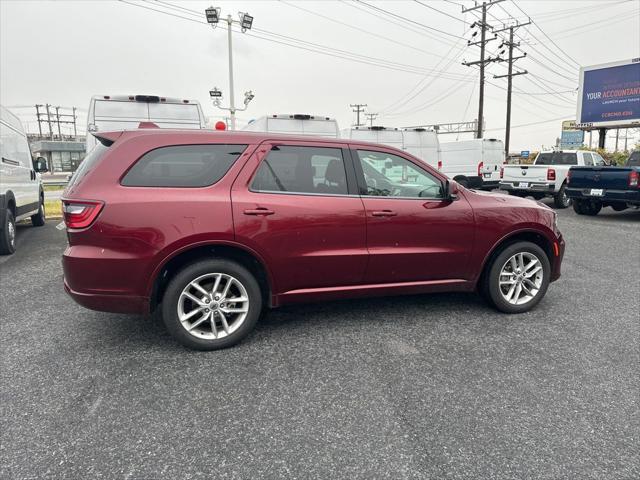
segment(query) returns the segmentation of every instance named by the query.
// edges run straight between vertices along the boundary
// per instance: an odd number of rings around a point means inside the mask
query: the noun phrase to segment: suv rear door
[[[355,177],[346,144],[296,141],[277,142],[267,141],[260,145],[235,181],[231,191],[235,234],[236,240],[250,247],[260,254],[269,265],[275,285],[275,294],[296,290],[353,285],[362,282],[367,261],[365,214],[362,201],[358,195]]]

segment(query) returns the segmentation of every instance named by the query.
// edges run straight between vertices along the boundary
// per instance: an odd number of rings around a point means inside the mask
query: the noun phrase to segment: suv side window
[[[587,166],[591,166],[594,164],[593,161],[593,157],[591,153],[584,152],[583,155],[584,165]]]
[[[342,150],[337,148],[298,146],[274,146],[261,163],[251,185],[251,190],[256,192],[315,194],[344,195],[348,194],[347,180]]]
[[[210,144],[212,145],[192,145],[161,147],[146,153],[133,166],[126,174],[121,183],[123,186],[148,187],[203,187],[212,185],[220,180],[246,148],[247,145]]]
[[[433,198],[440,199],[444,197],[444,189],[441,181],[413,163],[396,155],[380,152],[357,150],[359,160],[368,189],[364,195],[371,196],[385,196],[405,198]]]

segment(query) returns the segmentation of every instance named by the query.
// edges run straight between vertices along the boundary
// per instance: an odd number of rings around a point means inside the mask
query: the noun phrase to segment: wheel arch
[[[273,279],[265,261],[255,252],[239,244],[228,242],[213,242],[209,243],[192,245],[175,252],[164,260],[151,276],[152,280],[149,291],[149,309],[152,313],[162,301],[167,286],[173,275],[185,266],[201,259],[214,258],[222,258],[232,260],[242,265],[254,275],[259,285],[263,297],[264,305],[272,306]]]
[[[492,264],[493,260],[503,249],[512,244],[522,241],[527,241],[538,245],[546,254],[553,272],[555,260],[553,241],[544,233],[538,230],[530,229],[524,229],[509,233],[496,242],[489,252],[484,258],[481,271],[476,283],[476,288],[485,281]]]
[[[14,216],[15,218],[16,212],[16,202],[14,194],[11,190],[9,190],[3,194],[4,200],[4,208],[7,208],[11,209]]]

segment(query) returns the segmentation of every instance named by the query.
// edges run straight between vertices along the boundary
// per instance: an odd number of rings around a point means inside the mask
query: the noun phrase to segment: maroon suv
[[[192,348],[209,350],[229,346],[244,338],[255,325],[263,309],[286,304],[357,297],[451,291],[479,291],[495,308],[508,313],[526,312],[542,299],[550,282],[559,279],[565,244],[556,225],[556,215],[550,208],[530,200],[464,189],[415,157],[394,148],[361,142],[249,133],[146,129],[98,134],[99,143],[80,166],[62,197],[69,244],[63,256],[65,290],[81,305],[95,310],[147,314],[160,307],[166,327],[178,341]]]

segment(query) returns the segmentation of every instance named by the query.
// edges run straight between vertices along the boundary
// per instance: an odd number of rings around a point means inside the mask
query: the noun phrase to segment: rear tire
[[[546,293],[550,280],[551,266],[546,253],[536,244],[529,242],[519,242],[507,246],[495,257],[489,270],[484,286],[493,306],[504,313],[522,313],[530,310],[537,305]]]
[[[181,344],[194,350],[216,350],[232,346],[244,339],[255,326],[262,310],[262,297],[260,288],[254,276],[241,265],[231,261],[222,259],[207,259],[190,264],[177,273],[169,282],[162,303],[162,317],[168,332]],[[232,285],[226,289],[227,281]]]
[[[566,191],[566,183],[563,183],[560,189],[554,196],[554,204],[556,208],[563,209],[568,208],[572,203],[571,199],[567,196]]]
[[[584,215],[595,216],[601,211],[602,207],[602,203],[598,200],[581,199],[577,200],[573,203],[573,208],[576,213],[580,215]]]
[[[10,209],[6,209],[5,216],[4,225],[2,225],[2,230],[0,233],[0,255],[9,255],[15,253],[15,240],[16,232],[15,219],[13,213]]]
[[[44,203],[44,199],[41,195],[38,213],[30,217],[31,219],[32,225],[36,227],[43,226],[45,225],[46,218],[45,216]]]

